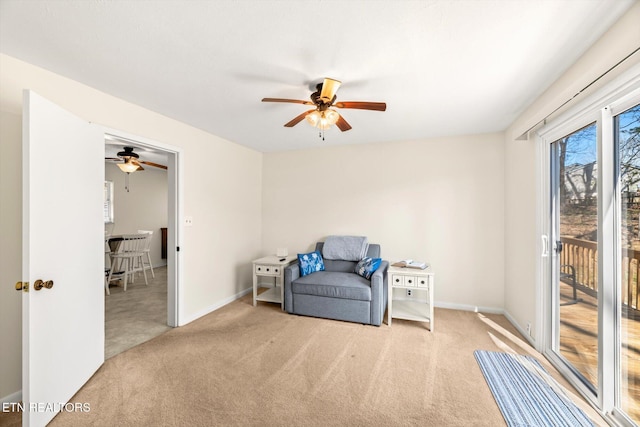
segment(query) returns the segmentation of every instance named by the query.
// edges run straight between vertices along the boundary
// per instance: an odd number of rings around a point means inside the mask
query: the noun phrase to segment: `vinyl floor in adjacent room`
[[[121,285],[110,285],[110,291],[111,295],[105,296],[105,360],[113,356],[151,339],[171,329],[167,324],[167,267],[154,267],[155,278],[147,271],[148,285],[145,285],[144,278],[140,274],[136,277],[134,283],[128,283],[126,293]]]

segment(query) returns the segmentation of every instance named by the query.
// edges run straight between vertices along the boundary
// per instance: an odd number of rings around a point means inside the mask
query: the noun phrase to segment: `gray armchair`
[[[286,268],[284,274],[284,289],[285,309],[288,313],[309,316],[326,318],[379,326],[382,322],[387,304],[387,277],[388,261],[382,261],[381,265],[374,273],[369,280],[353,272],[357,262],[351,261],[324,259],[325,271],[318,271],[300,278],[299,265],[293,265]],[[369,244],[367,257],[380,258],[380,244]],[[323,242],[318,242],[315,249],[322,253]]]

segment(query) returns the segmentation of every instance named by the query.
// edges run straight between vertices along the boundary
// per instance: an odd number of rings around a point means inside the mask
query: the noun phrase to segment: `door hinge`
[[[178,252],[180,251],[180,247],[178,246],[176,249],[177,253]]]

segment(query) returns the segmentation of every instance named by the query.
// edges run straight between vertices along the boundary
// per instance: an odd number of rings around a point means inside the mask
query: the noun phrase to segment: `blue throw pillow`
[[[298,254],[298,263],[301,277],[305,276],[312,273],[325,270],[323,259],[319,251],[315,251],[307,254]]]
[[[380,266],[381,262],[381,258],[376,258],[366,257],[357,263],[355,269],[355,273],[367,279],[370,279],[372,275]]]

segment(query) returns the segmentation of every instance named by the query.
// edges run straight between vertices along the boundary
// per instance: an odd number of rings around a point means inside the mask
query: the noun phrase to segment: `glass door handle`
[[[543,235],[541,236],[542,246],[542,256],[545,257],[549,255],[549,240],[547,235]]]
[[[555,248],[555,252],[559,254],[560,253],[562,252],[563,248],[563,243],[559,240],[554,243],[556,243]]]

